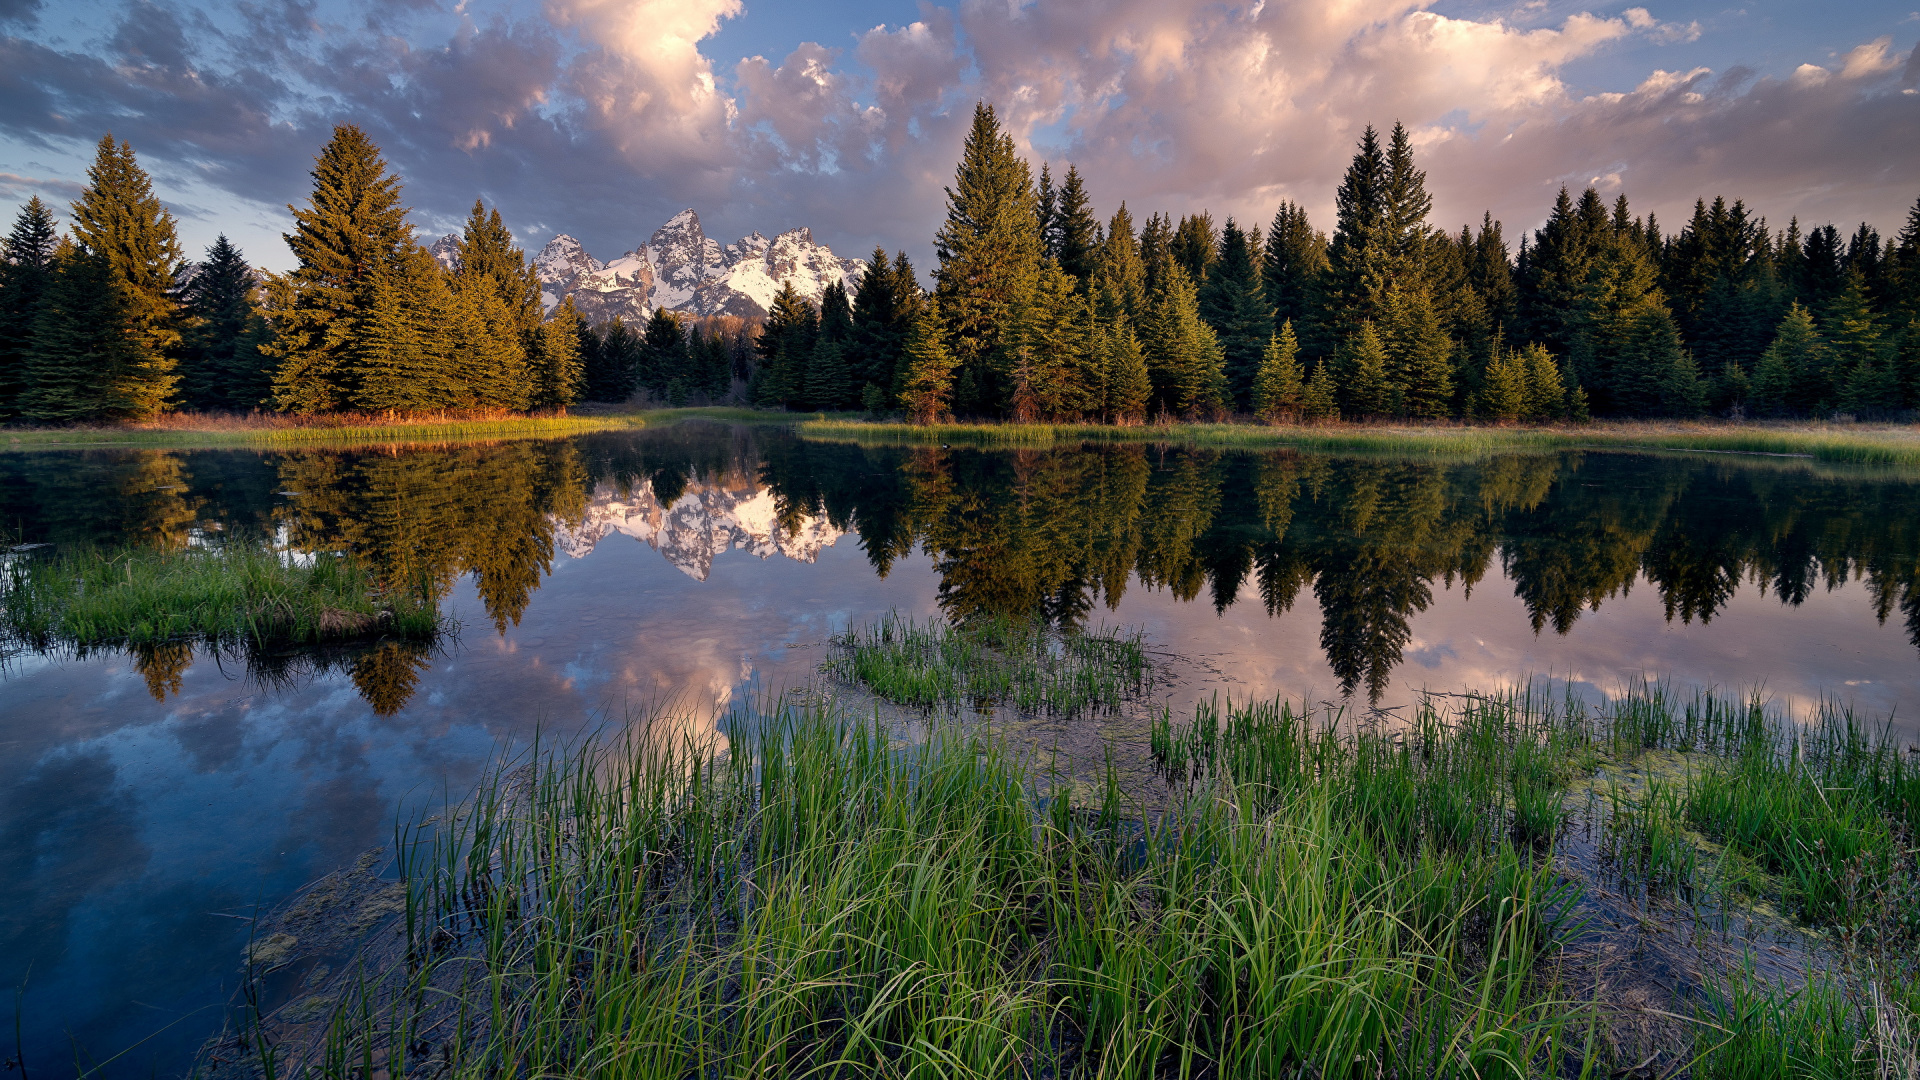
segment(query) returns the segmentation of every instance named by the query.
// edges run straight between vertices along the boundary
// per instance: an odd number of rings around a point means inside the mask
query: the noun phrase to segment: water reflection
[[[1920,486],[1911,479],[1778,462],[1614,453],[1509,454],[1469,463],[1124,445],[1010,453],[806,442],[778,430],[685,425],[664,432],[541,442],[272,454],[154,451],[11,455],[0,461],[0,505],[26,542],[124,541],[180,546],[207,532],[256,533],[302,551],[358,553],[387,581],[446,595],[457,579],[471,578],[495,634],[517,624],[559,555],[581,556],[614,532],[640,539],[699,581],[727,549],[807,561],[848,532],[880,578],[916,548],[933,560],[940,606],[951,617],[1034,615],[1068,625],[1118,607],[1131,585],[1224,610],[1245,600],[1281,618],[1309,588],[1320,616],[1319,645],[1343,692],[1379,697],[1406,654],[1413,619],[1433,604],[1435,585],[1471,596],[1494,568],[1524,606],[1533,631],[1564,635],[1588,612],[1642,584],[1657,591],[1669,621],[1710,623],[1746,582],[1790,607],[1858,578],[1880,623],[1898,615],[1920,648]],[[382,716],[403,708],[431,658],[419,649],[390,643],[349,655],[242,658],[246,671],[269,684],[341,668]],[[163,645],[133,656],[155,697],[176,691],[192,650]]]

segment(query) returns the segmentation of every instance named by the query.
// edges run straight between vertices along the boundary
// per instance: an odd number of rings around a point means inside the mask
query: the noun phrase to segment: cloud
[[[568,230],[605,258],[632,247],[674,210],[694,204],[716,235],[808,225],[837,249],[905,248],[924,262],[974,99],[991,100],[1033,158],[1079,165],[1103,214],[1126,198],[1137,212],[1202,209],[1262,222],[1281,198],[1299,200],[1327,227],[1333,190],[1363,126],[1406,122],[1428,169],[1439,223],[1458,224],[1489,208],[1515,226],[1539,221],[1559,184],[1602,183],[1670,219],[1699,195],[1725,191],[1777,219],[1891,220],[1903,212],[1920,169],[1920,94],[1920,50],[1903,56],[1883,37],[1829,61],[1774,75],[1680,67],[1614,93],[1576,96],[1562,78],[1568,66],[1634,40],[1681,46],[1701,33],[1637,6],[1610,18],[1580,13],[1546,26],[1440,15],[1419,0],[1237,0],[1127,0],[923,3],[918,20],[859,32],[850,50],[802,40],[780,58],[714,56],[711,41],[726,20],[751,16],[740,0],[548,0],[535,18],[479,0],[455,8],[334,0],[245,3],[220,20],[134,0],[99,42],[73,47],[24,29],[0,40],[0,135],[20,147],[73,145],[110,128],[177,175],[265,208],[304,198],[311,158],[335,122],[361,123],[405,176],[420,221],[449,228],[477,194],[499,205],[525,243]]]
[[[70,201],[78,199],[85,187],[81,183],[65,180],[28,177],[9,172],[0,172],[0,198],[24,202],[34,195],[40,195],[49,200],[61,200]]]

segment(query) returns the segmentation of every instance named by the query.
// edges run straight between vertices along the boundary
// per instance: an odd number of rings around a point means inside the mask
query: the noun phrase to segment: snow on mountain
[[[444,269],[451,271],[455,269],[458,261],[458,248],[460,237],[456,234],[450,233],[443,236],[428,247],[428,251]]]
[[[646,483],[624,500],[616,497],[610,488],[597,492],[578,527],[561,529],[555,547],[573,559],[587,556],[603,538],[618,533],[646,543],[687,575],[703,582],[710,576],[715,557],[737,547],[766,560],[776,554],[809,564],[843,535],[822,517],[805,517],[797,531],[790,533],[778,523],[774,494],[746,480],[735,484],[691,484],[672,504],[663,506]]]
[[[866,266],[862,260],[836,258],[828,247],[815,243],[808,228],[791,229],[770,240],[756,231],[725,247],[705,236],[696,212],[690,207],[663,224],[643,245],[603,265],[597,262],[570,236],[555,237],[535,260],[543,288],[543,300],[550,309],[569,294],[588,321],[600,322],[619,314],[629,321],[642,320],[656,307],[698,315],[764,316],[784,281],[792,280],[797,292],[817,304],[829,284],[838,281],[853,289]]]

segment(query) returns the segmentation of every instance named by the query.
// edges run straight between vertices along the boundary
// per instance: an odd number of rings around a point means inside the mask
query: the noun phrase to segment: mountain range
[[[764,560],[776,555],[810,564],[843,534],[822,516],[803,516],[791,530],[780,521],[775,493],[749,480],[708,484],[692,481],[669,505],[656,497],[649,482],[622,496],[605,487],[596,493],[581,520],[570,526],[564,525],[556,539],[556,550],[573,558],[585,557],[608,535],[621,534],[648,544],[688,576],[703,581],[710,576],[715,557],[734,548],[748,552]]]
[[[866,267],[864,260],[839,258],[804,227],[787,230],[770,239],[756,231],[724,247],[704,234],[696,211],[690,208],[674,216],[651,235],[647,242],[606,263],[591,256],[577,239],[565,233],[552,238],[532,261],[542,286],[542,301],[549,311],[569,295],[587,322],[602,323],[618,316],[629,322],[644,321],[655,307],[697,316],[728,315],[752,318],[765,317],[783,282],[791,280],[798,293],[817,305],[829,284],[840,282],[853,291]],[[428,248],[445,265],[452,266],[458,238],[450,233]]]

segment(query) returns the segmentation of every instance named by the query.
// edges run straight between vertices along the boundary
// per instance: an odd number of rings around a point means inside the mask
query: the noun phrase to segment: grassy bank
[[[398,832],[406,910],[390,948],[258,1028],[252,1047],[277,1046],[272,1076],[436,1075],[1078,1077],[1907,1076],[1914,1065],[1912,922],[1910,830],[1920,781],[1901,750],[1837,711],[1804,730],[1747,701],[1680,700],[1646,687],[1601,711],[1521,694],[1459,697],[1392,732],[1314,720],[1279,702],[1226,707],[1157,726],[1152,756],[1175,797],[1165,813],[1143,814],[1111,777],[1080,798],[987,733],[942,721],[914,739],[826,706],[733,715],[728,753],[638,729],[619,740],[535,751],[502,767],[460,811]],[[1611,926],[1690,917],[1731,950],[1746,944],[1701,910],[1732,889],[1776,889],[1811,924],[1840,930],[1795,979],[1738,963],[1659,971],[1682,984],[1660,1015],[1678,1026],[1652,1049],[1617,1037],[1632,1017],[1568,956]],[[1636,900],[1600,910],[1564,854],[1585,847]],[[1651,754],[1686,762],[1678,786],[1625,788],[1613,776]],[[893,633],[903,661],[936,639]]]
[[[0,428],[0,449],[25,450],[109,447],[251,447],[276,448],[312,446],[427,443],[522,438],[547,438],[642,426],[646,422],[635,415],[610,414],[599,416],[475,418],[417,418],[389,421],[366,418],[327,418],[306,421],[278,416],[178,416],[151,424],[53,428]]]
[[[403,591],[383,590],[351,559],[322,556],[301,564],[257,547],[232,547],[223,549],[78,551],[51,557],[11,556],[0,571],[0,626],[8,637],[38,648],[61,645],[82,647],[141,646],[196,640],[264,645],[304,645],[387,637],[416,640],[430,638],[443,628],[433,604]]]
[[[1325,450],[1356,450],[1465,456],[1516,449],[1623,448],[1735,453],[1788,454],[1835,462],[1902,465],[1920,465],[1920,426],[1831,424],[1808,422],[1777,423],[1597,421],[1589,424],[1542,427],[1503,427],[1333,424],[1327,425],[1181,424],[1132,426],[971,423],[919,425],[838,419],[802,421],[800,431],[808,438],[915,445],[954,444],[995,448],[1039,448],[1088,442],[1145,441],[1246,448],[1289,447]]]
[[[965,705],[982,710],[1004,705],[1035,713],[1073,717],[1097,710],[1111,710],[1151,688],[1149,666],[1140,633],[1094,630],[1057,634],[1035,623],[990,616],[958,627],[938,618],[922,623],[893,614],[870,626],[854,628],[835,639],[826,671],[847,681],[862,684],[888,702],[931,711]]]

